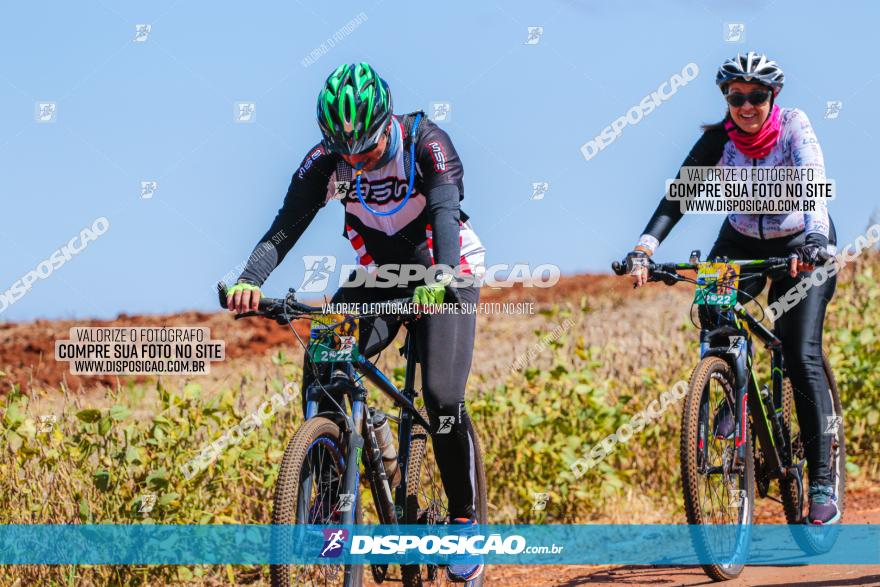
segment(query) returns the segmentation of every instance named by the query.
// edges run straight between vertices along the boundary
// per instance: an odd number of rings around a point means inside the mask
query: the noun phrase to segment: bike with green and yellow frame
[[[702,565],[706,573],[715,580],[733,579],[742,572],[754,515],[754,493],[780,502],[798,545],[809,555],[828,551],[838,536],[835,527],[810,528],[805,525],[807,504],[804,498],[804,445],[794,409],[794,390],[786,371],[780,339],[742,305],[750,300],[737,300],[740,282],[788,270],[791,258],[772,258],[760,260],[699,262],[699,251],[694,251],[688,263],[649,264],[649,280],[673,284],[686,281],[697,286],[693,304],[700,316],[700,360],[690,378],[681,425],[680,454],[683,492],[687,521],[696,529],[692,534],[696,548],[713,562]],[[825,432],[833,435],[829,459],[838,506],[843,512],[845,487],[845,439],[840,397],[826,356],[823,364],[833,398],[835,424]],[[735,417],[734,438],[717,438],[712,431],[713,413],[725,405]],[[770,355],[770,385],[761,385],[755,369],[754,346],[756,340],[764,344]],[[625,274],[625,264],[615,262],[611,268],[619,275]],[[779,498],[770,495],[771,480],[778,481]],[[707,525],[726,525],[724,531],[703,531]]]

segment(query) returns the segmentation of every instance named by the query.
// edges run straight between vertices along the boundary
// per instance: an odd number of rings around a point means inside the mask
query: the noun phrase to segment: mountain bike
[[[807,555],[830,551],[840,530],[835,526],[805,527],[807,502],[804,498],[804,443],[794,409],[794,390],[785,368],[780,339],[748,310],[737,299],[739,283],[789,270],[791,258],[699,262],[699,251],[693,251],[688,263],[648,264],[649,281],[661,281],[669,285],[686,282],[698,285],[692,308],[697,307],[700,315],[700,360],[690,377],[681,425],[680,462],[687,522],[695,526],[691,537],[700,556],[712,563],[701,565],[708,576],[717,581],[736,578],[742,572],[750,538],[749,528],[754,519],[754,494],[781,502],[795,541]],[[823,357],[824,368],[833,398],[835,425],[824,432],[833,435],[829,456],[838,506],[843,513],[845,490],[845,438],[839,393],[827,357]],[[754,363],[755,338],[764,344],[770,354],[770,385],[760,385]],[[736,416],[734,438],[717,437],[712,430],[714,415],[723,407]],[[772,479],[778,482],[780,498],[768,495]],[[626,272],[625,263],[614,262],[611,269],[619,276]],[[707,525],[727,525],[721,529],[705,530]],[[696,279],[680,272],[697,272]]]
[[[410,329],[418,314],[398,314],[408,330],[400,353],[407,358],[403,386],[401,390],[358,350],[358,321],[378,314],[327,314],[321,308],[299,303],[292,288],[285,298],[261,298],[258,310],[236,315],[236,319],[259,316],[288,326],[307,352],[303,371],[309,370],[312,381],[305,386],[305,420],[286,447],[275,488],[272,524],[283,525],[298,524],[338,526],[363,523],[363,505],[359,490],[361,482],[369,486],[378,524],[411,524],[438,525],[448,523],[447,500],[429,439],[430,426],[424,409],[417,409],[414,403],[419,393],[415,386],[417,360],[416,343]],[[361,586],[365,565],[309,565],[271,565],[270,572],[273,587],[296,585],[328,585]],[[399,565],[403,587],[446,584],[446,574],[439,565],[427,564]],[[476,516],[479,524],[488,523],[486,478],[478,436],[470,424],[474,455]],[[364,380],[369,381],[393,401],[397,414],[386,413],[370,405]],[[369,567],[376,584],[391,578],[388,564],[373,564]],[[309,342],[303,343],[293,327],[294,320],[311,320]],[[221,306],[226,307],[226,285],[217,284]],[[409,297],[387,302],[389,306],[409,307]],[[482,587],[486,571],[467,584],[472,587]],[[275,546],[282,552],[290,552],[292,538],[285,534],[288,543]],[[390,429],[390,421],[397,425],[396,440]]]

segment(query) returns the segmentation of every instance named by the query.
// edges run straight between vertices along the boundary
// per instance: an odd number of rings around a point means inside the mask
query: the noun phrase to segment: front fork
[[[749,359],[748,341],[745,336],[729,336],[729,345],[725,354],[734,373],[734,398],[727,398],[733,400],[735,423],[735,448],[732,469],[738,471],[742,470],[746,458],[749,385]],[[708,412],[701,418],[705,429],[700,431],[700,449],[706,450],[709,428],[711,406],[707,404],[704,408]],[[710,351],[709,331],[705,329],[701,333],[701,358],[705,357]]]
[[[749,355],[747,338],[743,336],[731,337],[728,352],[732,357],[732,364],[734,371],[735,405],[735,447],[733,467],[738,471],[743,470],[747,458],[748,425],[749,368],[748,361]]]
[[[339,375],[346,379],[344,387],[351,402],[351,413],[342,412],[345,422],[344,436],[347,440],[345,451],[347,461],[340,491],[337,509],[341,514],[341,523],[345,525],[354,525],[356,521],[356,513],[358,504],[360,469],[364,444],[364,439],[360,432],[363,428],[364,420],[366,391],[363,386],[354,384],[354,371],[350,363],[333,363],[330,371],[333,375],[330,383],[333,387]],[[308,388],[305,416],[306,421],[318,415],[319,405],[325,393],[317,386],[313,385]],[[308,498],[310,491],[301,491],[299,496]],[[310,479],[306,482],[310,486]],[[344,372],[337,375],[338,371]]]

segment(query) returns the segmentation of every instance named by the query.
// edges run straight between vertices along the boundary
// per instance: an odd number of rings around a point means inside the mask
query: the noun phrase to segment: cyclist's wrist
[[[653,254],[654,250],[658,247],[660,243],[659,239],[649,234],[643,234],[639,239],[634,250],[641,250],[649,255]]]
[[[433,282],[430,278],[426,278],[426,285],[433,288],[442,287],[444,288],[449,286],[455,279],[454,275],[449,272],[441,272],[434,275]]]

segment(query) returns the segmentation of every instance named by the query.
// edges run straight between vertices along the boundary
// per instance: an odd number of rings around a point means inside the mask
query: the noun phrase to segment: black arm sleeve
[[[309,153],[293,176],[282,206],[279,210],[271,226],[254,249],[248,260],[239,280],[260,286],[280,263],[302,235],[316,215],[319,209],[325,205],[329,179],[335,169],[336,163],[334,156],[329,154],[319,145]]]
[[[460,195],[458,187],[454,184],[441,184],[427,191],[426,197],[431,220],[433,249],[434,260],[435,264],[456,267],[460,261]]]
[[[463,197],[463,164],[448,134],[429,119],[422,119],[417,141],[417,159],[422,178],[422,189],[426,195],[432,229],[434,263],[455,267],[460,264],[460,221],[464,215],[460,209],[460,202]]]
[[[724,128],[716,128],[705,131],[700,138],[692,148],[678,172],[676,179],[681,179],[681,168],[695,166],[716,166],[721,158],[724,146],[728,140],[728,136]],[[683,216],[679,202],[668,200],[664,196],[642,233],[655,237],[659,242],[663,241],[672,229]]]

